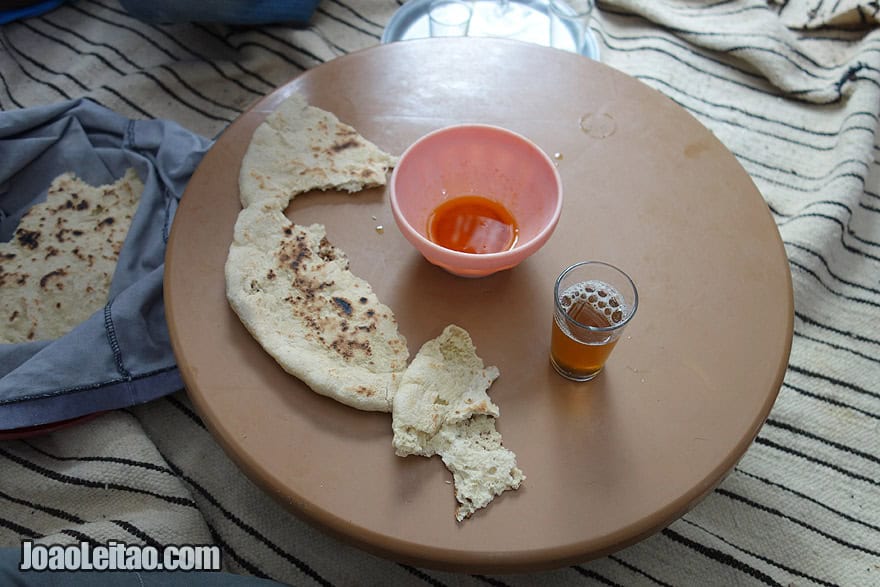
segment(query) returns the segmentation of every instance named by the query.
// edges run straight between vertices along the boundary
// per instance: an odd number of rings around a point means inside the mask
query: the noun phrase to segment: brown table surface
[[[605,555],[650,535],[678,518],[716,486],[749,446],[777,397],[790,351],[793,320],[792,284],[781,239],[760,193],[734,157],[704,126],[659,92],[607,66],[573,54],[513,41],[485,39],[447,39],[398,42],[351,54],[311,69],[254,105],[219,138],[194,175],[177,212],[167,255],[165,297],[173,344],[189,394],[216,439],[248,476],[301,517],[373,553],[417,565],[473,572],[540,570]],[[502,125],[530,137],[550,154],[558,154],[566,199],[558,229],[544,248],[515,269],[483,279],[460,279],[426,263],[397,230],[383,188],[351,196],[332,192],[302,195],[287,211],[298,223],[325,223],[330,240],[350,254],[352,271],[370,282],[381,300],[392,308],[412,353],[451,322],[468,329],[485,363],[499,366],[502,375],[489,391],[502,411],[497,426],[528,478],[518,491],[508,492],[462,524],[455,521],[452,478],[439,459],[394,456],[390,414],[360,412],[316,394],[280,369],[247,333],[225,300],[223,268],[239,206],[237,176],[253,130],[285,97],[302,91],[313,104],[331,111],[385,149],[397,154],[424,132],[452,123],[478,122]],[[581,259],[601,259],[625,268],[640,288],[640,307],[602,375],[592,383],[574,384],[555,375],[548,360],[553,281],[562,268]]]

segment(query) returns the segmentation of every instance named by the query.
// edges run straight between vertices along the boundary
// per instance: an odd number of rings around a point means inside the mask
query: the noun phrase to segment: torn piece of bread
[[[402,457],[411,454],[431,456],[425,453],[427,442],[446,423],[461,422],[476,414],[499,416],[499,409],[488,396],[487,389],[500,374],[496,366],[484,368],[483,361],[476,355],[474,346],[468,333],[458,326],[450,325],[436,338],[425,343],[404,373],[393,401],[393,445],[397,454]]]
[[[456,497],[460,504],[455,517],[461,521],[508,489],[518,489],[525,477],[517,466],[515,454],[502,446],[501,435],[495,430],[495,420],[500,410],[489,398],[487,390],[500,373],[496,366],[485,367],[467,331],[451,324],[436,338],[425,343],[403,375],[392,405],[393,446],[397,455],[440,456],[453,475]]]
[[[509,489],[518,489],[525,477],[517,465],[515,454],[502,446],[502,437],[495,427],[495,418],[484,415],[476,415],[469,419],[454,423],[446,423],[428,442],[430,450],[440,455],[444,463],[453,475],[456,498],[461,505],[456,509],[456,520],[461,521],[479,509],[488,505],[494,498]]]
[[[342,122],[332,113],[308,104],[304,96],[295,93],[283,101],[255,131],[242,162],[239,181],[241,202],[243,207],[258,205],[265,209],[284,210],[295,195],[313,190],[341,190],[356,192],[365,188],[385,185],[387,172],[396,164],[398,158],[387,153],[362,136],[351,126]]]

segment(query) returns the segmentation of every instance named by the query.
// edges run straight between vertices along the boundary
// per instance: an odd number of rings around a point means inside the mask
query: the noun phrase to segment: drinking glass
[[[601,371],[624,330],[636,312],[638,305],[638,294],[635,284],[627,274],[610,264],[598,261],[584,261],[570,266],[559,275],[554,287],[554,309],[551,336],[550,360],[556,371],[565,378],[576,381],[587,381],[596,377]]]
[[[550,0],[548,8],[550,23],[550,46],[579,53],[583,52],[586,41],[589,24],[595,5],[594,0]]]
[[[470,2],[455,0],[433,0],[429,7],[429,27],[431,37],[467,36],[469,24],[472,16],[472,7]]]

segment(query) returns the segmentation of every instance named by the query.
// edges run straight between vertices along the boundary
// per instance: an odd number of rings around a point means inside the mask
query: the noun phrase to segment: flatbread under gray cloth
[[[134,168],[144,184],[144,190],[112,279],[108,304],[58,340],[0,345],[0,431],[31,426],[146,402],[182,388],[166,325],[162,294],[164,258],[171,222],[186,184],[211,142],[173,122],[158,120],[130,120],[87,100],[75,100],[43,107],[0,112],[0,241],[10,240],[22,215],[34,204],[45,200],[47,187],[55,177],[69,170],[91,185],[110,184],[122,177],[127,169]]]

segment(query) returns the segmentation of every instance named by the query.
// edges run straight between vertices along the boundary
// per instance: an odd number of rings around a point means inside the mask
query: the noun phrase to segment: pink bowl
[[[562,184],[555,164],[536,144],[519,134],[496,126],[477,124],[463,124],[443,128],[426,134],[405,150],[394,170],[388,187],[393,216],[404,236],[430,262],[456,275],[468,277],[480,277],[514,267],[534,253],[546,243],[558,223],[562,206]],[[514,216],[519,228],[519,238],[511,249],[495,253],[465,253],[440,246],[428,239],[428,219],[437,206],[449,199],[467,195],[477,195],[499,202]]]

